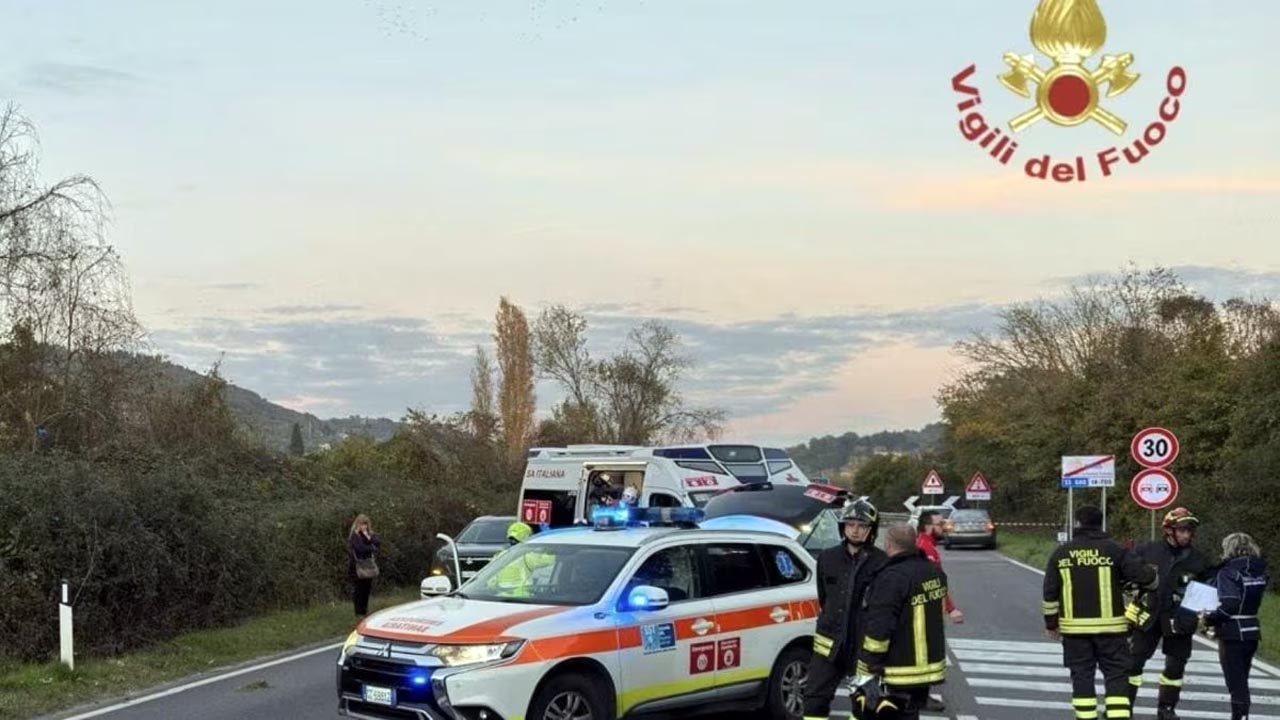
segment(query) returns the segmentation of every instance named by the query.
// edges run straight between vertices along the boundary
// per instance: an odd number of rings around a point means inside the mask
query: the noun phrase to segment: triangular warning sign
[[[944,491],[944,485],[942,480],[935,470],[931,469],[925,479],[922,488],[923,494],[942,494]]]
[[[967,492],[990,492],[991,488],[988,482],[980,471],[974,474],[966,488]]]

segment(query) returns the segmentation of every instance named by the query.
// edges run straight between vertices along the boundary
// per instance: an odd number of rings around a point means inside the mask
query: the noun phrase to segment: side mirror
[[[629,609],[637,611],[652,611],[666,608],[669,604],[669,596],[665,590],[653,586],[641,585],[632,589],[627,598],[627,605]]]
[[[436,575],[425,578],[421,581],[420,588],[420,595],[423,599],[442,595],[446,595],[452,591],[452,584],[449,578],[443,575]]]

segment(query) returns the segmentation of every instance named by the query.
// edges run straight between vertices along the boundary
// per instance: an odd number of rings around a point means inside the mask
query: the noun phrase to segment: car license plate
[[[363,685],[363,698],[365,702],[382,705],[391,706],[395,704],[395,693],[393,688],[386,688],[367,685]]]

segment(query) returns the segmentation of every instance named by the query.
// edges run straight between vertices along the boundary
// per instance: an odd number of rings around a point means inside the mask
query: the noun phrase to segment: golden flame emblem
[[[1041,0],[1031,19],[1030,38],[1035,48],[1054,62],[1047,71],[1038,66],[1033,54],[1020,56],[1012,52],[1005,53],[1003,60],[1011,69],[998,78],[1006,88],[1023,97],[1031,97],[1028,81],[1036,82],[1036,106],[1012,119],[1009,124],[1011,131],[1019,132],[1042,118],[1060,126],[1075,126],[1092,119],[1119,136],[1126,130],[1127,122],[1099,106],[1102,86],[1106,87],[1105,97],[1114,97],[1127,91],[1141,76],[1128,70],[1134,59],[1134,54],[1104,55],[1094,70],[1087,69],[1083,63],[1106,43],[1106,23],[1096,0]]]

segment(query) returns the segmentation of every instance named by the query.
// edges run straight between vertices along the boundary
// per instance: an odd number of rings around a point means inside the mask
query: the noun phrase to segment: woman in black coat
[[[1219,647],[1219,657],[1231,699],[1231,720],[1240,720],[1248,717],[1251,701],[1248,680],[1254,656],[1259,646],[1261,630],[1258,614],[1269,580],[1266,570],[1266,564],[1255,541],[1246,533],[1234,533],[1223,539],[1223,563],[1218,569],[1215,583],[1220,603],[1218,608],[1205,614],[1205,623],[1214,628]]]
[[[365,514],[359,514],[351,526],[348,538],[348,575],[354,586],[354,609],[356,617],[365,617],[368,613],[368,603],[374,579],[378,573],[375,556],[381,542],[380,536],[372,531],[369,519]]]

